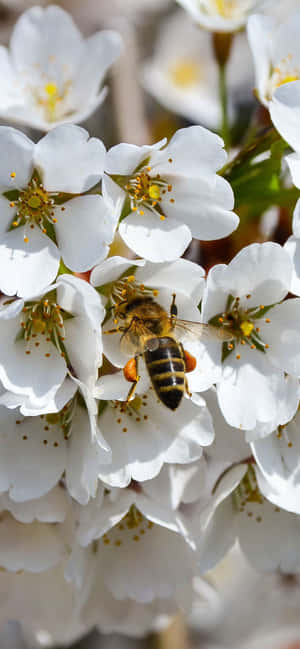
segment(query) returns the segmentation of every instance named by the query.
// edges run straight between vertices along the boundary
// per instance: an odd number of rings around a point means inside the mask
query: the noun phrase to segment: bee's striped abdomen
[[[169,337],[157,337],[158,346],[154,351],[146,350],[144,353],[144,357],[154,390],[159,398],[169,409],[174,410],[178,407],[183,396],[185,388],[185,363],[182,348],[173,338]]]

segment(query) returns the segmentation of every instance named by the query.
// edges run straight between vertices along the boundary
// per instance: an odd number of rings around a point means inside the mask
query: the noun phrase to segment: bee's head
[[[130,275],[115,282],[111,294],[112,306],[114,313],[114,318],[123,320],[126,319],[128,311],[128,307],[137,300],[151,297],[152,299],[158,295],[158,290],[150,288],[141,283],[137,282],[134,275]]]

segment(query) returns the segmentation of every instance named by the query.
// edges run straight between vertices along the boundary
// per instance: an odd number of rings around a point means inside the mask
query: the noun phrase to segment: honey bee
[[[132,383],[128,393],[126,404],[132,399],[139,380],[138,367],[139,358],[143,357],[153,388],[159,400],[168,408],[173,411],[177,409],[185,392],[190,396],[186,374],[194,370],[197,363],[196,359],[183,348],[180,338],[185,335],[224,342],[232,339],[230,332],[218,327],[202,323],[183,320],[177,317],[176,294],[173,294],[169,314],[155,299],[159,291],[147,289],[142,285],[136,285],[134,276],[116,282],[112,296],[112,306],[116,328],[103,332],[106,334],[121,333],[120,347],[122,352],[131,357],[124,367],[123,372],[126,380]]]

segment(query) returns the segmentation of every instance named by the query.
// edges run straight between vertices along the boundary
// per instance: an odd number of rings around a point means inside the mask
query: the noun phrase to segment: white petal
[[[241,548],[251,563],[257,570],[269,572],[279,571],[282,573],[292,574],[299,571],[300,565],[300,555],[298,538],[300,526],[299,516],[280,510],[266,500],[262,504],[258,503],[250,503],[243,513],[238,515],[239,533],[239,540]],[[253,513],[252,517],[247,516],[249,509]],[[261,519],[258,525],[257,518]]]
[[[98,470],[101,464],[106,461],[107,452],[98,445],[96,441],[92,441],[89,420],[87,412],[83,409],[78,407],[75,415],[69,444],[66,468],[66,485],[69,492],[73,498],[83,505],[86,505],[90,498],[95,496],[98,484]]]
[[[69,201],[64,204],[64,212],[58,207],[55,211],[57,222],[55,227],[58,245],[65,263],[67,267],[76,272],[82,272],[90,269],[107,255],[108,247],[112,240],[117,223],[113,221],[113,216],[110,212],[102,197],[94,195],[95,196],[80,196]]]
[[[31,523],[35,520],[46,523],[61,523],[65,520],[68,510],[69,503],[64,489],[59,486],[57,486],[45,495],[33,500],[18,502],[11,500],[7,493],[0,495],[0,507],[5,510],[10,511],[16,520],[23,523]]]
[[[294,153],[289,155],[285,157],[285,160],[288,165],[292,178],[292,180],[295,186],[299,188],[300,186],[300,157],[298,153]]]
[[[118,256],[114,256],[107,259],[93,269],[90,278],[90,282],[92,286],[99,287],[111,282],[113,282],[120,278],[123,273],[134,265],[135,266],[144,266],[145,262],[144,260],[140,259],[129,260],[126,258]]]
[[[269,344],[268,357],[275,366],[282,369],[296,377],[300,377],[300,334],[298,325],[300,316],[300,298],[291,298],[277,305],[271,309],[269,314],[270,323],[266,323],[262,318],[261,327],[261,336],[263,340]]]
[[[186,294],[198,304],[202,297],[204,285],[204,269],[199,265],[184,259],[178,259],[172,263],[158,264],[147,263],[143,268],[137,270],[135,274],[137,280],[142,283],[148,286],[168,288],[173,292],[182,292]]]
[[[177,130],[168,145],[161,151],[153,151],[151,155],[151,165],[153,168],[152,173],[159,173],[163,176],[180,175],[197,178],[202,175],[211,174],[220,169],[225,163],[227,159],[227,155],[223,148],[224,144],[220,137],[201,126],[192,126],[190,127]],[[172,158],[172,164],[168,161]]]
[[[287,141],[289,145],[297,151],[300,151],[299,123],[300,115],[300,81],[293,81],[283,85],[276,89],[269,108],[272,121],[282,137]]]
[[[111,148],[106,154],[105,167],[106,174],[117,174],[126,175],[132,173],[140,164],[142,162],[148,158],[151,152],[161,148],[166,142],[166,138],[153,145],[136,146],[136,145],[121,143]]]
[[[71,124],[67,124],[56,127],[35,145],[34,162],[41,173],[44,185],[47,191],[73,193],[81,193],[86,191],[98,182],[103,172],[105,148],[102,142],[96,138],[89,138],[88,132],[80,127]]]
[[[200,535],[199,552],[199,561],[200,569],[203,574],[214,567],[225,555],[234,544],[236,537],[236,533],[234,521],[234,512],[230,496],[222,502],[217,508],[215,513],[204,532]]]
[[[0,171],[0,187],[2,191],[6,191],[16,189],[21,189],[25,187],[32,176],[33,168],[33,155],[34,143],[21,132],[9,127],[4,126],[0,126],[0,149],[5,152],[5,156],[1,156]],[[16,175],[11,176],[12,173]]]
[[[230,425],[241,429],[252,430],[256,425],[258,421],[264,422],[273,421],[274,413],[277,408],[277,403],[285,386],[284,371],[276,370],[267,359],[268,355],[245,346],[240,353],[240,359],[235,359],[234,351],[225,362],[222,381],[217,386],[217,390],[219,405],[226,420]],[[249,395],[253,396],[249,400]]]
[[[2,407],[0,424],[1,474],[2,485],[7,484],[5,489],[9,491],[11,498],[16,501],[20,502],[40,497],[52,489],[61,477],[65,468],[66,458],[66,443],[63,437],[61,429],[57,426],[49,426],[46,420],[39,417],[22,419],[15,411],[8,411]]]
[[[259,95],[260,100],[265,103],[265,97],[267,89],[266,85],[268,80],[271,61],[270,52],[270,40],[272,36],[272,31],[274,34],[275,25],[272,17],[260,15],[251,15],[248,20],[247,25],[247,34],[254,61],[256,77],[256,85]]]
[[[171,216],[179,221],[183,221],[190,229],[193,236],[200,239],[205,240],[218,239],[228,235],[237,228],[239,221],[239,217],[231,211],[234,204],[234,196],[230,185],[225,179],[216,175],[212,175],[207,178],[196,177],[186,178],[187,177],[177,178],[174,182],[171,195],[175,202],[171,204],[164,200],[160,204],[167,217]],[[172,181],[172,178],[168,175],[167,179]]]
[[[293,227],[293,234],[296,238],[300,238],[300,201],[299,198],[296,204],[293,216],[292,229]]]
[[[10,515],[6,514],[0,521],[0,565],[9,570],[16,572],[24,569],[36,573],[46,570],[55,565],[66,556],[66,549],[62,539],[59,535],[57,528],[53,525],[36,522],[29,524],[23,524],[14,520]]]
[[[74,69],[81,52],[82,36],[68,13],[56,6],[51,6],[45,9],[41,7],[33,7],[29,10],[24,12],[16,24],[12,35],[10,44],[13,62],[19,72],[23,72],[40,74],[41,78],[57,81],[63,74],[72,78]]]
[[[83,101],[88,103],[92,97],[96,95],[101,84],[109,68],[120,55],[122,48],[122,43],[121,38],[116,31],[105,31],[97,32],[87,39],[84,43],[81,57],[79,61],[72,89],[72,97],[79,109]]]
[[[284,384],[282,385],[280,393],[277,398],[276,410],[275,408],[272,420],[266,423],[258,422],[256,427],[252,431],[247,431],[246,436],[247,442],[251,442],[262,438],[270,434],[279,426],[287,424],[294,416],[298,408],[300,395],[299,390],[300,392],[299,380],[289,375],[284,375]]]
[[[163,221],[156,215],[145,209],[143,215],[132,213],[122,221],[119,227],[119,232],[128,247],[132,249],[138,255],[153,262],[158,262],[171,261],[181,256],[191,241],[191,234],[188,227],[172,218],[167,218]]]
[[[30,230],[25,225],[9,232],[3,236],[0,245],[0,287],[3,292],[8,295],[17,295],[25,298],[42,292],[55,278],[57,274],[59,266],[60,254],[56,246],[49,237],[43,234],[37,226]],[[23,241],[26,235],[28,238],[28,242]]]
[[[30,344],[30,354],[26,354],[27,346],[25,340],[19,340],[15,343],[15,338],[20,329],[19,318],[6,321],[1,319],[0,324],[1,335],[0,339],[1,357],[0,371],[1,379],[5,388],[10,391],[27,396],[38,406],[40,401],[52,398],[62,383],[66,374],[66,365],[64,360],[54,346],[41,339],[39,347]]]

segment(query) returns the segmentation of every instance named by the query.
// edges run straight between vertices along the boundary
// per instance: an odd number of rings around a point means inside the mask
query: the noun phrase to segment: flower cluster
[[[119,35],[107,30],[84,40],[68,15],[61,8],[32,7],[22,15],[14,29],[9,50],[0,49],[1,78],[0,113],[6,119],[46,131],[36,142],[12,126],[0,126],[0,344],[0,561],[1,620],[18,619],[27,633],[46,638],[48,645],[69,643],[92,627],[138,636],[164,627],[178,608],[188,614],[196,603],[205,606],[212,596],[204,575],[222,559],[237,540],[250,563],[260,571],[300,572],[300,437],[300,199],[294,208],[293,233],[282,245],[274,241],[251,242],[240,249],[228,263],[199,264],[183,257],[192,241],[210,242],[230,236],[244,217],[242,188],[249,187],[248,201],[271,195],[274,206],[277,184],[285,199],[296,192],[286,181],[300,188],[300,57],[297,36],[299,13],[274,30],[270,17],[251,15],[247,28],[256,66],[257,96],[270,113],[274,126],[255,138],[230,161],[221,137],[198,124],[178,129],[172,137],[152,144],[119,143],[109,148],[78,125],[105,98],[99,90],[105,74],[122,49]],[[238,30],[260,2],[231,0],[181,1],[198,22],[217,33]],[[279,163],[288,144],[294,151],[287,156],[284,177]],[[264,173],[270,185],[259,184]]]

